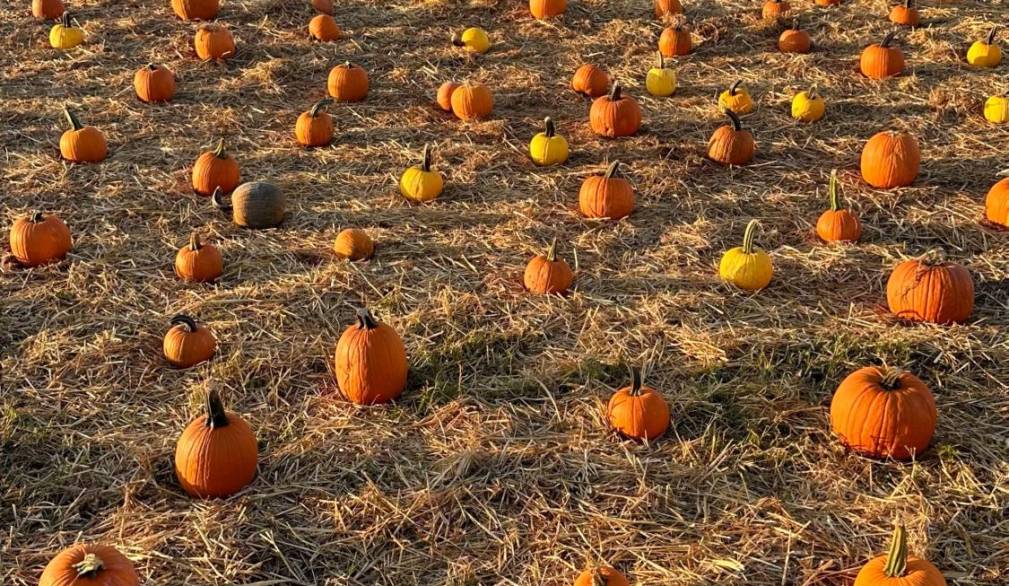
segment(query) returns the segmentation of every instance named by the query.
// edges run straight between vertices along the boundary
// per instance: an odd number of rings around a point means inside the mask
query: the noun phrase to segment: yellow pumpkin
[[[753,291],[766,287],[772,279],[773,271],[771,258],[766,252],[753,246],[754,237],[758,221],[754,219],[749,222],[745,231],[742,246],[733,248],[724,254],[719,265],[719,273],[721,278],[744,290]]]
[[[1009,121],[1009,94],[989,96],[984,105],[984,117],[990,122],[997,124],[1003,124]]]
[[[61,17],[61,21],[51,28],[49,36],[49,40],[52,47],[58,49],[68,49],[73,48],[84,42],[84,33],[82,29],[71,25],[69,13],[64,12]]]
[[[539,166],[548,166],[563,163],[568,159],[569,151],[568,143],[563,136],[556,134],[555,126],[551,118],[547,117],[544,121],[544,131],[537,134],[532,138],[529,147],[530,158]]]
[[[667,97],[672,95],[677,89],[677,72],[673,69],[665,67],[664,57],[660,51],[658,54],[656,66],[651,68],[648,72],[646,78],[646,89],[650,95],[658,97]]]
[[[422,165],[409,167],[402,175],[400,181],[400,190],[403,196],[414,202],[426,202],[437,198],[443,190],[443,179],[439,172],[431,170],[431,152],[430,145],[424,145]]]
[[[971,66],[976,67],[992,68],[998,66],[1001,61],[1001,52],[1000,47],[994,42],[997,29],[994,25],[984,40],[975,41],[968,50],[967,55],[967,61]]]
[[[718,100],[719,106],[723,109],[731,110],[737,114],[746,114],[752,112],[754,108],[753,100],[745,88],[741,88],[742,80],[738,80],[728,89],[721,93]]]
[[[791,114],[794,119],[804,122],[814,122],[820,120],[825,115],[825,101],[823,97],[817,93],[815,87],[805,91],[801,91],[794,96],[791,105]]]
[[[453,46],[464,47],[468,52],[480,54],[486,53],[490,47],[490,41],[487,32],[477,26],[465,29],[461,34],[453,32],[452,39]]]

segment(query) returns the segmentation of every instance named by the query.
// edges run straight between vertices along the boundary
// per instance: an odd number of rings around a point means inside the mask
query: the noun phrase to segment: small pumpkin
[[[742,80],[736,80],[728,89],[721,92],[718,99],[719,108],[730,110],[738,115],[748,114],[754,110],[754,103],[747,89],[742,86]]]
[[[172,0],[171,4],[174,12],[182,20],[210,20],[215,19],[219,11],[219,0]]]
[[[888,189],[911,185],[918,176],[920,169],[920,149],[916,139],[911,133],[894,131],[884,131],[878,133],[869,139],[863,148],[860,160],[861,177],[870,185],[880,189]]]
[[[60,22],[55,25],[50,29],[49,40],[52,47],[56,49],[65,50],[76,47],[83,43],[85,37],[84,32],[81,28],[71,25],[70,13],[64,12],[60,18]]]
[[[547,117],[544,121],[544,131],[536,134],[532,139],[529,146],[530,157],[536,165],[547,166],[564,163],[568,159],[569,147],[565,138],[557,134],[555,124],[551,118]]]
[[[328,89],[330,96],[339,101],[356,102],[364,100],[369,90],[369,78],[367,73],[362,67],[346,62],[333,68],[330,72],[328,78]]]
[[[919,25],[920,21],[920,14],[914,4],[914,0],[905,0],[900,4],[894,6],[889,13],[889,20],[893,23],[902,26],[915,27]]]
[[[163,342],[163,352],[165,357],[170,364],[178,368],[189,368],[210,359],[216,353],[216,341],[214,335],[206,326],[199,324],[191,317],[187,315],[179,314],[170,319],[171,327],[165,335]]]
[[[816,233],[823,240],[827,242],[856,242],[860,240],[861,234],[861,225],[857,214],[848,209],[844,209],[841,205],[836,168],[831,173],[828,188],[830,208],[822,213],[818,219],[816,226]]]
[[[188,282],[211,282],[220,277],[223,271],[223,261],[221,253],[214,245],[201,242],[198,233],[194,231],[190,237],[189,243],[178,250],[174,263],[175,274],[182,280]]]
[[[675,24],[664,29],[659,38],[658,47],[662,55],[666,57],[671,57],[688,55],[692,49],[692,41],[690,32],[684,28],[679,24]]]
[[[997,26],[993,26],[984,40],[975,41],[968,49],[966,57],[968,64],[974,67],[989,68],[997,67],[1001,61],[1001,49],[995,42],[995,38],[997,30]]]
[[[657,52],[657,58],[656,65],[648,70],[646,77],[646,89],[650,95],[658,97],[667,97],[673,95],[677,88],[677,74],[676,70],[666,66],[665,58],[661,52]]]
[[[333,140],[334,129],[332,116],[321,109],[332,103],[331,99],[326,98],[315,103],[310,110],[300,114],[296,122],[295,135],[297,142],[301,145],[307,147],[318,147],[327,145]]]
[[[401,338],[394,328],[375,319],[367,309],[357,309],[357,322],[345,329],[335,348],[335,372],[339,388],[345,397],[355,404],[370,405],[392,401],[401,395],[405,388],[408,372],[408,365],[405,348]]]
[[[565,294],[573,282],[573,273],[566,261],[558,258],[556,253],[557,243],[556,237],[545,253],[534,257],[529,261],[524,271],[523,280],[526,289],[537,294]]]
[[[606,218],[618,220],[630,214],[634,208],[636,199],[634,189],[628,180],[618,175],[620,161],[613,161],[602,176],[596,175],[585,178],[579,190],[579,208],[582,215],[588,218]]]
[[[792,27],[783,31],[779,37],[778,42],[778,47],[781,52],[788,53],[805,54],[809,52],[812,46],[812,41],[810,35],[799,27],[799,22],[797,18],[793,20]]]
[[[104,134],[98,128],[83,125],[75,114],[68,107],[64,107],[63,112],[71,128],[62,134],[60,140],[60,149],[62,157],[69,161],[77,163],[96,163],[102,161],[107,157],[108,149]]]
[[[43,20],[54,20],[60,18],[64,12],[64,5],[62,0],[32,0],[31,10],[34,17]]]
[[[30,216],[18,218],[13,224],[9,236],[10,249],[15,258],[23,265],[31,267],[43,265],[63,259],[72,247],[72,241],[69,229],[59,217],[53,214],[46,215],[40,212],[34,212]]]
[[[905,529],[899,525],[895,527],[887,555],[874,558],[865,564],[857,575],[853,586],[947,586],[947,582],[941,572],[929,561],[909,555]]]
[[[870,79],[881,80],[902,73],[905,65],[903,53],[897,46],[891,46],[897,31],[889,31],[880,43],[871,44],[864,49],[860,56],[859,65],[861,73]]]
[[[431,169],[432,155],[430,145],[426,144],[423,150],[421,164],[406,169],[401,176],[399,184],[401,194],[406,198],[416,203],[423,203],[437,198],[443,191],[443,179],[440,173]]]
[[[598,566],[584,571],[575,579],[574,586],[630,586],[629,582],[625,576],[617,570],[608,566]]]
[[[176,90],[176,81],[174,73],[165,66],[153,64],[149,64],[135,72],[133,83],[136,95],[141,101],[149,103],[168,102],[174,97]]]
[[[815,5],[822,7],[827,7],[839,5],[841,4],[841,0],[814,0]]]
[[[615,392],[609,401],[607,409],[607,417],[611,427],[629,438],[640,440],[653,440],[665,433],[670,424],[670,411],[667,403],[660,393],[651,387],[643,386],[640,370],[632,368],[632,384]]]
[[[452,33],[451,42],[455,46],[464,48],[468,52],[478,54],[484,54],[490,49],[490,40],[488,34],[484,29],[477,27],[471,27],[466,29],[461,33],[456,32]]]
[[[482,119],[489,117],[493,110],[493,97],[490,91],[485,85],[478,83],[473,83],[466,81],[451,93],[451,101],[452,111],[456,117],[464,121],[470,121]]]
[[[942,324],[962,323],[971,317],[974,301],[974,288],[971,276],[967,269],[955,263],[941,261],[932,253],[919,259],[903,261],[894,268],[887,282],[887,301],[890,312],[902,319]]]
[[[683,13],[683,8],[681,2],[678,0],[654,0],[653,5],[655,17],[658,19],[678,15]]]
[[[333,249],[334,253],[340,258],[352,261],[365,260],[371,258],[374,252],[374,243],[370,236],[363,230],[355,228],[348,228],[341,231],[334,240]]]
[[[1005,93],[1001,95],[993,95],[987,98],[984,104],[983,113],[985,119],[994,124],[1004,124],[1009,121],[1009,93]]]
[[[923,452],[927,448],[935,430],[937,413],[933,397],[925,383],[912,374],[898,369],[864,367],[848,375],[837,388],[831,401],[830,414],[832,430],[846,447],[867,456],[905,460]]]
[[[452,111],[451,97],[454,92],[460,85],[452,81],[445,81],[438,89],[436,97],[436,103],[443,111],[448,112]]]
[[[279,225],[285,218],[286,196],[278,187],[268,181],[254,181],[241,184],[231,194],[230,203],[224,203],[223,198],[223,191],[217,188],[212,195],[212,200],[215,206],[224,211],[231,211],[234,223],[240,226],[256,229],[274,227]]]
[[[310,37],[321,42],[330,42],[342,38],[342,31],[340,27],[332,16],[328,14],[317,14],[309,22],[308,29]]]
[[[214,24],[203,24],[197,29],[194,39],[194,47],[197,57],[203,61],[214,60],[225,60],[235,56],[236,47],[233,35],[225,26]]]
[[[753,243],[758,222],[755,218],[749,222],[746,228],[743,239],[742,246],[733,248],[726,252],[722,257],[719,267],[720,278],[744,290],[753,291],[762,289],[770,283],[773,275],[773,268],[771,258],[765,251],[754,247]]]
[[[825,113],[825,99],[816,90],[815,86],[808,90],[798,92],[793,98],[791,105],[791,114],[794,119],[804,122],[814,122],[822,119]]]
[[[226,151],[224,141],[222,137],[214,150],[202,153],[195,161],[192,172],[192,185],[195,192],[200,195],[209,196],[219,189],[226,194],[231,192],[240,184],[240,168],[238,162]]]
[[[567,4],[566,0],[529,0],[529,8],[533,17],[537,19],[545,19],[554,17],[563,14],[566,10]]]
[[[721,126],[712,134],[708,144],[708,155],[710,159],[724,165],[743,165],[752,161],[756,148],[752,134],[742,127],[741,121],[734,111],[730,109],[724,109],[724,113],[730,118],[730,124]]]
[[[1005,227],[1009,227],[1009,177],[1006,177],[994,184],[987,193],[985,201],[985,215],[986,219],[994,223]]]
[[[314,9],[320,13],[324,14],[333,15],[333,5],[332,0],[311,0],[311,4]]]
[[[217,392],[212,390],[207,395],[205,412],[190,422],[177,440],[174,461],[175,473],[180,485],[186,493],[195,498],[223,498],[233,495],[252,482],[255,477],[258,460],[258,446],[255,434],[246,421],[237,413],[226,410]]]
[[[618,84],[614,84],[610,94],[599,97],[594,100],[590,109],[590,127],[596,135],[612,138],[631,136],[637,133],[641,124],[641,110],[636,100],[632,97],[622,95],[622,87]]]
[[[592,64],[583,64],[576,71],[572,78],[571,87],[575,92],[592,98],[596,98],[607,93],[610,85],[610,79],[607,73],[602,69]]]
[[[139,577],[131,561],[113,547],[94,544],[78,544],[63,550],[49,562],[43,572],[38,584],[44,586],[139,586],[140,582]]]
[[[767,0],[762,6],[761,14],[763,21],[775,21],[784,17],[790,12],[791,6],[787,0]]]

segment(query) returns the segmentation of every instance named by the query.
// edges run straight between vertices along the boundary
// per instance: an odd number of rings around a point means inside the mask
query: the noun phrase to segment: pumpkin
[[[632,384],[615,392],[609,401],[607,409],[607,418],[612,428],[627,437],[639,440],[653,440],[665,433],[670,423],[670,411],[667,403],[660,393],[651,387],[643,386],[641,374],[638,369],[632,369]]]
[[[572,78],[571,85],[572,89],[576,92],[592,98],[596,98],[607,93],[610,85],[610,79],[607,73],[602,69],[592,64],[583,64],[576,71]]]
[[[163,352],[165,357],[170,364],[178,368],[188,368],[208,360],[216,353],[216,340],[212,333],[206,326],[199,324],[190,316],[179,314],[170,319],[171,327],[164,336],[163,345]]]
[[[454,46],[465,48],[467,52],[479,54],[486,53],[490,47],[490,40],[486,31],[478,27],[471,27],[466,29],[462,33],[454,32],[450,40]]]
[[[823,7],[827,7],[831,6],[840,5],[842,0],[815,0],[815,5]]]
[[[63,550],[46,565],[38,584],[44,586],[139,586],[140,582],[139,577],[132,563],[114,547],[94,544],[78,544]]]
[[[31,216],[19,218],[14,223],[11,229],[9,237],[10,248],[13,255],[21,264],[31,267],[42,265],[63,259],[73,246],[70,231],[62,220],[58,216],[51,214],[47,215],[40,212],[34,212]]]
[[[523,279],[526,289],[536,294],[565,294],[573,282],[573,273],[568,264],[562,259],[558,259],[556,254],[557,242],[555,237],[545,254],[534,256],[528,263],[524,272]]]
[[[194,498],[223,498],[233,495],[252,482],[256,473],[258,457],[258,448],[256,436],[246,421],[237,413],[226,410],[217,392],[213,390],[207,394],[205,412],[189,423],[177,440],[174,460],[176,477],[184,491]]]
[[[752,134],[747,130],[743,129],[739,117],[730,109],[724,109],[725,113],[730,119],[731,124],[721,126],[712,134],[708,144],[708,155],[710,159],[724,165],[743,165],[752,161],[756,148]]]
[[[393,327],[375,320],[368,309],[357,309],[357,322],[345,329],[335,348],[335,372],[339,388],[347,399],[359,405],[371,405],[391,401],[400,396],[407,382],[408,366],[403,340]]]
[[[319,12],[325,14],[332,15],[333,11],[333,5],[332,0],[311,0],[311,4],[314,9]]]
[[[974,301],[974,288],[971,276],[967,269],[954,263],[940,261],[933,255],[927,255],[921,259],[904,261],[894,268],[887,282],[887,301],[890,311],[901,319],[944,324],[965,322],[971,315]]]
[[[966,57],[968,64],[974,67],[993,68],[999,65],[1001,61],[1001,51],[999,46],[995,42],[997,27],[993,26],[984,40],[975,41],[968,49]]]
[[[741,87],[743,80],[737,80],[728,89],[721,92],[718,101],[719,108],[730,110],[738,115],[747,114],[753,111],[754,107],[754,103],[748,91],[745,87]]]
[[[215,60],[224,60],[234,56],[236,49],[235,42],[231,32],[225,26],[214,24],[204,24],[197,29],[194,39],[194,48],[197,55],[202,61]]]
[[[327,42],[338,40],[342,37],[342,30],[331,15],[327,14],[318,14],[310,20],[308,27],[310,37],[318,41]]]
[[[865,564],[857,575],[853,586],[947,586],[947,582],[941,572],[929,561],[909,555],[905,530],[903,526],[898,525],[894,530],[887,555],[874,558]]]
[[[201,154],[195,161],[192,172],[192,185],[195,193],[205,196],[210,196],[219,188],[224,194],[231,193],[240,183],[240,169],[236,160],[225,151],[224,139],[220,139],[215,149]]]
[[[646,89],[650,95],[658,97],[667,97],[673,95],[677,87],[677,71],[666,66],[664,56],[658,51],[656,65],[648,70],[646,77]]]
[[[919,174],[920,168],[920,149],[916,139],[911,133],[892,131],[884,131],[876,134],[867,141],[861,153],[860,166],[862,176],[867,183],[879,189],[888,189],[911,185]]]
[[[416,203],[423,203],[437,198],[443,192],[443,179],[440,173],[431,169],[432,155],[430,145],[426,144],[422,153],[422,161],[420,165],[411,167],[405,170],[401,176],[399,184],[401,194],[406,198]]]
[[[913,374],[897,369],[864,367],[848,375],[837,388],[831,401],[830,416],[833,432],[845,446],[861,454],[879,458],[909,459],[927,448],[935,430],[937,413],[933,397],[926,385]]]
[[[32,0],[31,10],[34,17],[43,20],[54,20],[60,18],[64,12],[64,5],[62,0]]]
[[[778,47],[781,52],[786,53],[791,53],[804,54],[809,52],[812,46],[811,36],[805,31],[800,29],[798,19],[794,19],[792,27],[782,32],[778,40]]]
[[[174,263],[175,274],[181,279],[188,282],[211,282],[218,278],[223,273],[223,260],[220,252],[214,245],[201,243],[198,233],[194,231],[191,235],[188,245],[184,246],[178,250]]]
[[[439,88],[437,92],[436,101],[437,105],[443,110],[451,113],[452,109],[451,99],[452,95],[459,85],[451,81],[445,81]]]
[[[181,20],[211,20],[215,18],[219,11],[219,0],[172,0],[171,4],[174,12]]]
[[[574,582],[574,586],[630,586],[629,582],[625,576],[614,568],[607,566],[598,566],[598,567],[587,569],[578,576]]]
[[[296,122],[295,135],[297,142],[301,145],[307,147],[316,147],[328,145],[332,141],[334,132],[332,116],[321,109],[332,103],[331,99],[326,98],[315,103],[310,110],[300,114]]]
[[[329,95],[338,101],[355,102],[364,100],[369,90],[369,78],[367,73],[362,67],[346,62],[331,69],[327,83]]]
[[[983,110],[983,114],[986,120],[995,124],[1003,124],[1009,121],[1009,93],[1000,95],[994,95],[987,98],[984,104]]]
[[[529,0],[529,9],[534,18],[539,19],[551,18],[564,13],[566,9],[566,0]]]
[[[787,15],[790,11],[791,6],[787,0],[767,0],[762,6],[761,14],[764,21],[775,21]]]
[[[333,250],[336,255],[341,258],[353,261],[364,260],[371,258],[374,252],[374,243],[368,234],[363,230],[353,228],[349,228],[341,231],[334,240]]]
[[[822,119],[825,113],[825,99],[817,92],[815,86],[808,90],[798,92],[793,98],[791,105],[791,114],[794,119],[804,122],[814,122]]]
[[[162,65],[149,64],[135,72],[133,83],[136,95],[141,101],[149,103],[168,102],[173,98],[176,90],[176,81],[174,73]]]
[[[636,100],[628,96],[622,96],[620,84],[614,84],[610,94],[599,97],[594,100],[590,109],[590,125],[593,132],[598,135],[610,138],[629,136],[636,134],[641,124],[641,110]]]
[[[818,219],[816,226],[816,233],[823,240],[827,242],[857,242],[861,235],[861,226],[858,216],[850,210],[841,207],[836,169],[831,171],[828,188],[830,208],[822,213]]]
[[[664,29],[659,38],[658,47],[662,55],[666,57],[682,56],[687,55],[692,51],[692,41],[690,32],[678,24],[668,27]]]
[[[106,140],[103,133],[95,127],[82,125],[79,119],[68,107],[64,107],[63,112],[71,128],[62,134],[60,140],[60,149],[62,157],[69,161],[77,163],[94,163],[102,161],[107,157],[108,149]]]
[[[918,26],[920,22],[920,13],[914,5],[914,0],[905,0],[902,4],[897,5],[892,8],[889,14],[889,19],[892,23],[903,26],[914,27]]]
[[[868,46],[861,52],[859,63],[861,73],[870,79],[881,80],[902,73],[905,64],[903,54],[899,48],[891,45],[897,32],[891,30],[880,43],[875,43]]]
[[[83,43],[84,39],[84,31],[78,27],[72,26],[69,13],[64,12],[60,18],[60,22],[55,25],[50,29],[49,40],[52,48],[64,50],[73,48]]]
[[[1005,227],[1009,227],[1009,176],[994,184],[987,193],[985,201],[985,217],[990,221],[994,223]]]
[[[530,156],[536,165],[547,166],[563,163],[567,160],[569,153],[569,147],[565,138],[557,134],[555,125],[551,118],[547,117],[544,121],[544,131],[537,134],[532,138],[529,147]]]
[[[223,193],[221,189],[216,189],[212,196],[212,200],[215,206],[224,211],[231,211],[234,223],[240,226],[257,229],[275,227],[283,221],[285,215],[286,197],[278,187],[268,181],[254,181],[241,184],[232,192],[230,203],[225,203],[222,198]]]
[[[683,8],[679,0],[654,0],[653,3],[655,17],[659,19],[670,16],[674,16],[683,13]]]
[[[588,218],[607,218],[618,220],[630,214],[635,206],[635,195],[634,188],[628,180],[618,176],[620,161],[613,161],[602,176],[597,175],[589,176],[583,181],[579,191],[579,208],[582,215]]]
[[[451,95],[452,112],[460,119],[464,121],[470,121],[482,119],[487,117],[493,112],[493,97],[490,91],[485,85],[478,83],[472,83],[467,81],[454,90]]]
[[[765,251],[754,247],[753,243],[758,221],[754,219],[749,222],[745,230],[742,246],[733,248],[726,252],[722,257],[719,267],[720,278],[744,290],[755,291],[766,287],[772,279],[773,271],[771,258]]]

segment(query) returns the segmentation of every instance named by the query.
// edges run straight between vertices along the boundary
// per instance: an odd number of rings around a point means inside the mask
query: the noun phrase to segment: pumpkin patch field
[[[1009,66],[1001,60],[1006,8],[999,2],[834,0],[5,0],[0,15],[0,530],[0,585],[412,585],[997,585],[1009,581],[1009,177]]]

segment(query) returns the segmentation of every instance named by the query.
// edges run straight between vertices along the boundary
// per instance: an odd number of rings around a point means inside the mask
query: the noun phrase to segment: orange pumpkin
[[[920,16],[918,11],[914,5],[914,0],[906,0],[901,4],[897,5],[892,8],[889,14],[889,19],[892,23],[903,26],[915,27],[919,25],[920,21]]]
[[[340,39],[342,36],[342,30],[331,15],[327,14],[318,14],[311,19],[308,26],[309,33],[312,38],[324,42],[328,42]]]
[[[858,216],[850,210],[841,207],[839,191],[837,181],[837,169],[831,171],[828,190],[830,201],[830,208],[822,213],[817,222],[816,227],[817,235],[826,242],[857,242],[861,235],[861,226]]]
[[[177,440],[174,462],[176,476],[181,486],[190,496],[198,498],[225,498],[238,492],[254,480],[258,461],[258,448],[256,436],[246,421],[237,413],[225,410],[217,391],[210,391],[207,396],[205,413],[189,423]]]
[[[140,100],[148,103],[167,102],[173,98],[176,90],[176,81],[174,73],[162,65],[149,64],[136,72],[134,78],[134,86],[136,94]]]
[[[933,255],[927,255],[921,259],[902,262],[894,268],[887,282],[887,300],[890,311],[901,319],[945,324],[965,322],[971,315],[974,301],[974,289],[971,275],[967,269],[954,263],[940,261]]]
[[[792,27],[782,32],[778,40],[778,46],[780,51],[784,53],[791,53],[804,54],[809,52],[812,46],[812,42],[809,34],[805,31],[800,29],[798,19],[794,19]]]
[[[368,310],[362,308],[357,311],[357,323],[350,326],[344,331],[336,346],[335,355],[335,373],[340,390],[351,402],[362,405],[370,405],[392,401],[401,395],[406,385],[408,366],[404,344],[398,333],[390,326],[375,320]]]
[[[235,56],[236,46],[231,32],[225,26],[214,24],[204,24],[197,29],[194,39],[194,47],[197,57],[204,61],[213,60],[225,60]]]
[[[903,526],[898,525],[894,531],[887,555],[874,558],[868,562],[860,569],[853,586],[947,586],[947,582],[941,572],[929,561],[909,555],[905,530]]]
[[[668,27],[664,29],[659,38],[658,47],[661,54],[665,57],[671,57],[688,55],[692,49],[692,41],[690,32],[678,24]]]
[[[226,152],[223,139],[220,139],[215,150],[202,153],[195,161],[192,172],[192,183],[194,191],[200,195],[209,196],[213,194],[216,189],[220,189],[225,194],[233,191],[240,184],[240,169],[236,160]]]
[[[523,278],[526,289],[536,294],[565,294],[573,282],[573,273],[568,264],[562,259],[558,259],[556,253],[556,246],[557,242],[555,237],[544,255],[538,255],[531,259],[525,269]]]
[[[132,563],[114,547],[94,544],[78,544],[63,550],[48,563],[39,581],[39,586],[140,586],[139,577]]]
[[[815,5],[823,7],[835,6],[841,4],[841,0],[815,0]]]
[[[784,17],[789,13],[791,7],[787,0],[767,0],[762,6],[761,14],[764,21],[774,21]]]
[[[64,222],[57,216],[52,214],[46,215],[40,212],[35,212],[30,216],[17,219],[12,226],[9,237],[11,251],[15,258],[23,265],[31,267],[38,266],[63,259],[72,247],[71,234]]]
[[[625,178],[617,176],[620,161],[614,161],[608,167],[605,174],[601,176],[595,175],[587,177],[583,182],[579,191],[579,209],[584,216],[590,218],[607,218],[618,220],[630,214],[635,206],[635,195],[633,187]]]
[[[566,9],[566,0],[529,0],[529,9],[534,18],[539,19],[544,19],[554,17],[564,13]]]
[[[219,0],[172,0],[172,6],[173,10],[178,17],[183,20],[211,20],[215,18],[219,11]]]
[[[325,14],[332,15],[333,11],[333,5],[332,0],[311,0],[311,4],[314,9],[319,12]]]
[[[620,84],[614,84],[610,94],[599,97],[593,101],[590,111],[590,125],[593,132],[598,135],[610,138],[629,136],[633,135],[639,130],[641,123],[641,110],[635,98],[621,95],[621,88]]]
[[[333,246],[333,250],[336,255],[341,258],[353,261],[364,260],[371,258],[374,252],[374,244],[372,239],[364,230],[353,228],[348,228],[340,232],[335,239]]]
[[[62,157],[69,161],[77,163],[94,163],[102,161],[107,157],[108,149],[106,140],[103,133],[95,127],[82,125],[78,118],[68,107],[64,107],[63,112],[71,127],[60,136],[60,149]]]
[[[731,124],[718,127],[709,140],[708,147],[708,156],[713,160],[724,165],[743,165],[752,161],[756,148],[752,134],[747,130],[743,129],[739,118],[732,110],[724,109],[725,114],[730,118]]]
[[[632,368],[632,384],[615,392],[608,403],[607,417],[611,427],[629,438],[640,440],[653,440],[665,433],[670,423],[670,411],[667,403],[660,393],[651,387],[643,386],[640,371]]]
[[[994,223],[1005,227],[1009,227],[1009,176],[994,184],[987,193],[985,201],[985,217],[990,221]]]
[[[465,82],[452,92],[451,99],[452,112],[460,119],[464,121],[469,121],[487,118],[493,111],[493,98],[489,89],[482,84],[478,83]]]
[[[660,19],[665,17],[678,15],[683,13],[683,8],[679,0],[654,0],[653,3],[655,17]]]
[[[460,87],[457,83],[450,81],[446,81],[438,89],[436,97],[436,102],[439,107],[446,112],[451,112],[452,110],[451,97],[455,90]]]
[[[920,169],[920,150],[916,139],[910,132],[884,131],[872,136],[864,147],[861,154],[860,165],[862,177],[869,185],[881,189],[888,189],[911,185],[918,176]]]
[[[607,566],[598,566],[598,567],[587,569],[578,576],[574,582],[574,586],[630,586],[630,584],[625,576],[614,568]]]
[[[216,341],[212,333],[207,327],[197,323],[192,317],[185,315],[176,315],[170,321],[172,326],[165,335],[163,342],[163,353],[170,364],[178,368],[188,368],[210,359],[216,351]]]
[[[332,141],[334,132],[332,117],[321,109],[333,101],[329,99],[324,99],[315,103],[310,110],[300,114],[296,122],[295,135],[299,144],[306,147],[316,147],[328,145]]]
[[[890,31],[880,43],[875,43],[868,46],[863,50],[860,56],[859,66],[862,74],[871,79],[880,80],[902,73],[905,65],[903,54],[899,47],[891,46],[897,31]]]
[[[179,249],[175,257],[174,268],[177,276],[184,281],[191,282],[211,282],[218,278],[223,272],[223,260],[220,252],[214,245],[201,243],[198,233],[194,231],[191,235],[189,244]]]
[[[351,102],[357,102],[365,99],[369,90],[369,78],[367,73],[363,68],[349,62],[333,67],[329,74],[327,83],[329,95],[338,101]]]
[[[32,4],[31,8],[33,16],[38,19],[47,20],[52,20],[59,19],[64,12],[64,5],[62,0],[32,0]]]
[[[575,92],[592,98],[596,98],[606,94],[609,88],[610,83],[610,79],[607,73],[602,69],[592,64],[583,64],[576,71],[572,78],[571,87]]]

